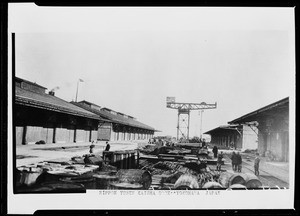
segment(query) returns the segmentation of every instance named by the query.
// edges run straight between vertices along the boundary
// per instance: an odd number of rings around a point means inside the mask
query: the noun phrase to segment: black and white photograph
[[[295,39],[294,7],[102,7],[45,7],[30,3],[9,3],[8,8],[8,131],[8,213],[18,213],[33,214],[36,210],[51,209],[258,209],[292,209],[294,204],[295,146]]]

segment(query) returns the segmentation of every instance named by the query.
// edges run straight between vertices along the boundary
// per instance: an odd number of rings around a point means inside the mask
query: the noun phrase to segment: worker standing
[[[106,147],[104,151],[106,151],[106,153],[103,152],[103,156],[104,160],[105,163],[109,163],[110,160],[111,162],[113,152],[109,152],[110,148],[110,146],[109,142],[106,142]]]
[[[206,147],[206,143],[205,139],[202,139],[202,148],[208,148]]]
[[[222,150],[220,154],[218,154],[217,161],[217,171],[221,171],[221,168],[223,156],[223,153]]]
[[[217,158],[218,153],[218,149],[217,146],[214,146],[212,152],[213,150],[214,158]]]
[[[237,171],[240,172],[241,172],[242,166],[242,158],[239,152],[238,151],[236,156],[237,158]]]
[[[256,153],[256,156],[254,160],[254,167],[255,175],[259,175],[259,166],[260,160],[259,153]]]
[[[232,163],[232,167],[233,171],[236,171],[237,169],[237,156],[235,152],[233,151],[231,158]]]
[[[110,145],[107,141],[106,144],[106,146],[105,151],[109,151],[110,149]]]
[[[89,153],[91,154],[95,153],[94,152],[95,145],[93,144],[89,146],[91,147],[90,148]]]

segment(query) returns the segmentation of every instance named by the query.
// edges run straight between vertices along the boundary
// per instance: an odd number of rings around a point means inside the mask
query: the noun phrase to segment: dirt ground
[[[266,159],[262,157],[261,156],[260,169],[260,174],[258,177],[261,182],[262,182],[263,186],[278,187],[282,188],[283,187],[288,188],[289,186],[289,164],[286,162],[272,162],[266,161]],[[255,156],[249,154],[241,153],[242,157],[242,173],[253,173],[254,175],[254,160]],[[222,169],[232,172],[234,172],[232,168],[230,157],[232,150],[222,150],[225,155],[225,165],[222,166]],[[215,166],[210,166],[210,168],[215,169]]]
[[[89,147],[92,143],[66,143],[64,144],[28,145],[24,146],[17,146],[16,151],[16,163],[17,167],[36,163],[49,160],[56,161],[65,161],[70,159],[75,156],[81,156],[89,153]],[[265,158],[261,158],[260,169],[260,174],[258,177],[265,186],[278,187],[289,187],[289,164],[282,162],[268,162]],[[138,148],[138,146],[142,146],[147,145],[147,140],[129,142],[131,141],[125,141],[109,142],[111,146],[111,151],[120,150],[132,150]],[[254,173],[254,157],[253,155],[241,153],[243,159],[242,168],[242,173]],[[225,165],[223,165],[221,169],[233,172],[232,170],[231,161],[229,157],[232,152],[231,150],[222,150],[225,155]],[[102,151],[105,149],[106,143],[105,141],[98,141],[95,145],[94,153],[102,155]],[[216,166],[212,165],[208,165],[212,170],[216,170]]]
[[[48,160],[63,161],[69,160],[75,156],[81,156],[89,153],[89,147],[92,143],[65,143],[63,144],[54,144],[38,145],[34,144],[30,145],[17,146],[16,151],[16,163],[17,167],[25,165],[28,165]],[[148,141],[137,141],[133,142],[119,141],[117,142],[109,142],[111,151],[120,150],[130,150],[137,149],[138,145],[142,145]],[[106,146],[106,141],[99,141],[95,144],[94,153],[103,155],[102,153]]]

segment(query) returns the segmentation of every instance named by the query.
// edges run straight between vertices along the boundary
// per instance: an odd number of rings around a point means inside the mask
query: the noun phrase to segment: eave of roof
[[[108,111],[102,111],[104,112],[108,115],[114,120],[117,121],[122,124],[130,126],[139,128],[149,130],[154,131],[155,129],[149,126],[134,119],[128,118],[122,117],[124,116],[116,115],[112,114],[107,112]]]
[[[113,122],[112,120],[107,117],[109,116],[102,115],[102,113],[98,110],[93,109],[77,102],[72,101],[71,103],[70,101],[70,103],[83,109],[93,113],[94,114],[98,116],[104,121],[107,122]],[[88,103],[91,104],[93,103]]]
[[[70,102],[73,104],[94,113],[95,114],[99,115],[103,118],[108,118],[111,122],[123,125],[125,125],[138,128],[154,131],[155,131],[155,129],[151,127],[140,122],[130,118],[126,118],[122,116],[112,114],[104,110],[111,110],[107,108],[99,110],[95,110],[88,107],[79,103],[74,102]]]
[[[220,126],[208,131],[202,134],[210,134],[215,133],[221,131],[230,130],[234,130],[239,126],[237,125],[223,125],[225,126]]]
[[[83,101],[77,102],[79,103],[83,102],[87,104],[96,106],[97,107],[101,108],[102,107],[98,105],[85,100],[81,100]]]
[[[100,120],[99,116],[73,105],[72,104],[57,97],[51,95],[45,94],[41,94],[23,89],[16,86],[16,88],[15,104],[43,109],[72,115],[84,117],[93,119]]]
[[[253,116],[254,117],[257,116],[262,113],[266,112],[279,107],[285,105],[289,103],[289,97],[287,97],[283,99],[273,103],[261,108],[249,113],[242,116],[229,122],[228,123],[228,124],[232,124],[244,122],[247,122],[247,118],[248,119],[252,118],[251,121],[253,121]]]
[[[47,88],[36,83],[34,83],[30,81],[17,77],[15,77],[15,81],[16,80],[28,83],[32,85],[34,85],[41,88],[46,89],[47,89]]]

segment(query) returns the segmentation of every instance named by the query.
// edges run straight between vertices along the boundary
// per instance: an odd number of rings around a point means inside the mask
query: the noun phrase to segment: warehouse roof
[[[108,111],[111,109],[106,108],[98,110],[92,109],[85,105],[80,102],[71,102],[71,103],[76,105],[87,110],[96,114],[105,119],[107,119],[115,123],[126,125],[139,128],[148,130],[155,131],[155,129],[134,119],[132,118],[126,118],[125,116],[116,114],[113,114]],[[90,104],[94,104],[89,102],[88,102]],[[85,101],[84,101],[85,103],[87,102]]]
[[[47,88],[36,83],[34,83],[30,81],[17,77],[15,77],[15,81],[20,82],[24,82],[29,84],[32,85],[45,89],[47,89]]]
[[[93,113],[74,105],[55,96],[50,95],[45,93],[39,93],[28,90],[23,89],[17,86],[15,86],[15,104],[39,108],[42,109],[54,111],[73,115],[85,117],[94,119],[101,120],[101,118]]]
[[[238,132],[239,125],[223,125],[208,131],[203,134],[214,134],[226,131],[236,131]]]
[[[140,122],[136,120],[131,118],[127,118],[123,116],[119,115],[115,115],[103,110],[101,110],[103,114],[104,114],[110,119],[119,123],[126,125],[140,128],[150,130],[155,130],[154,128]]]
[[[85,100],[82,100],[84,101],[80,101],[86,103],[87,104],[95,106],[100,108],[102,107],[98,105]]]
[[[240,117],[229,122],[227,123],[232,124],[236,124],[246,122],[256,121],[261,118],[281,115],[283,111],[287,111],[288,113],[289,105],[289,97],[287,97],[283,99],[266,106],[254,111]]]

